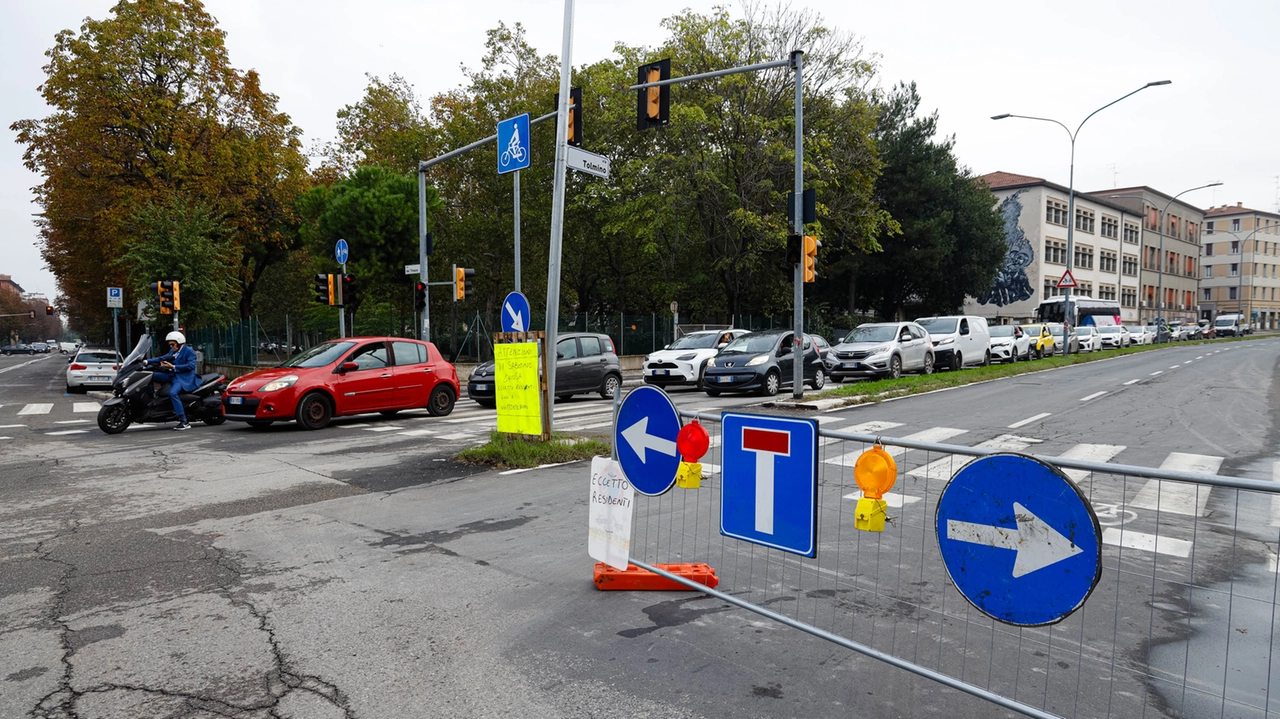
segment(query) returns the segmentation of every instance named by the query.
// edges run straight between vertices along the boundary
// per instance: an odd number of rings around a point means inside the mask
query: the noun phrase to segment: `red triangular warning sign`
[[[1067,270],[1057,283],[1056,288],[1074,288],[1078,287],[1077,283],[1069,270]]]

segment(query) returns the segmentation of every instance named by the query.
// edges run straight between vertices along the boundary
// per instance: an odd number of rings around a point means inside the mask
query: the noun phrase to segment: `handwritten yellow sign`
[[[538,344],[533,342],[494,344],[496,397],[498,422],[497,427],[499,432],[517,434],[542,435],[541,394],[539,388],[539,365]]]

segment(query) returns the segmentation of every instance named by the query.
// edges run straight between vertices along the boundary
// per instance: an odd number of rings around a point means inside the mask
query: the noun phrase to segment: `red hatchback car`
[[[279,367],[252,372],[233,381],[222,397],[226,419],[247,422],[251,427],[264,428],[277,421],[296,420],[299,426],[311,430],[324,428],[333,417],[375,412],[392,415],[401,410],[424,407],[434,416],[449,415],[460,392],[455,367],[445,360],[433,344],[410,339],[390,337],[360,337],[335,340],[320,344],[292,358]]]

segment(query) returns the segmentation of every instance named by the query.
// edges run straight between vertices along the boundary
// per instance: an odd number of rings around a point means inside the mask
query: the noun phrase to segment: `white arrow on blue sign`
[[[339,239],[335,246],[335,258],[339,264],[346,264],[348,259],[349,253],[348,243],[344,239]]]
[[[531,315],[530,305],[526,297],[521,292],[512,292],[504,299],[501,317],[502,332],[525,332],[529,330]]]
[[[1059,622],[1083,605],[1101,577],[1101,529],[1094,511],[1075,483],[1052,466],[1023,455],[997,453],[967,464],[950,480],[939,498],[936,515],[936,532],[943,562],[955,586],[975,608],[996,620],[1017,626],[1041,626]]]
[[[619,463],[627,479],[637,491],[649,496],[657,496],[669,491],[674,484],[679,467],[679,459],[676,442],[681,426],[677,410],[666,393],[655,387],[641,386],[626,394],[620,406],[614,432],[614,445],[617,449]]]
[[[722,493],[721,534],[738,539],[809,557],[816,556],[817,508],[817,423],[813,420],[724,412],[722,416]]]
[[[531,162],[530,143],[530,119],[528,113],[500,121],[497,128],[498,173],[502,174],[528,168]]]

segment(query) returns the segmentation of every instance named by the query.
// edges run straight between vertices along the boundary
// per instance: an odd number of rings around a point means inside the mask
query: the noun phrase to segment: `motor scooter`
[[[113,397],[104,402],[99,411],[97,421],[99,428],[107,434],[118,434],[134,423],[163,423],[176,421],[172,403],[168,395],[168,382],[153,392],[151,387],[155,372],[147,368],[146,361],[151,345],[151,335],[143,335],[134,350],[124,361],[112,384]],[[227,388],[229,383],[224,375],[218,373],[204,374],[197,389],[179,394],[189,422],[199,420],[209,425],[221,425],[224,421],[221,395]]]

